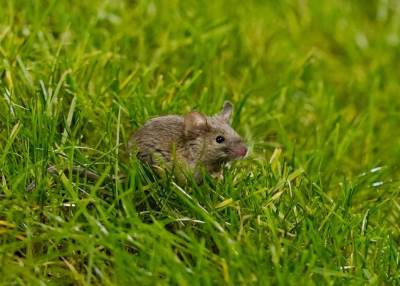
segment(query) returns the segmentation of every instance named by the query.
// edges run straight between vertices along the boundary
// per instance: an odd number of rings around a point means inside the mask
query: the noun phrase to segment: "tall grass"
[[[396,0],[356,1],[121,1],[78,1],[2,0],[0,6],[0,282],[4,285],[91,284],[111,285],[154,284],[202,285],[275,284],[283,285],[344,284],[400,284],[399,212],[400,102],[398,93],[400,89],[400,5]],[[171,179],[154,180],[135,158],[128,158],[124,151],[127,140],[134,130],[152,116],[171,113],[180,114],[196,109],[209,114],[217,112],[226,98],[235,103],[234,126],[252,148],[251,156],[228,167],[222,180],[205,179],[205,184],[180,187]],[[69,169],[80,164],[102,177],[94,183],[71,173],[53,175],[46,171],[49,165]],[[119,180],[121,171],[128,177]]]

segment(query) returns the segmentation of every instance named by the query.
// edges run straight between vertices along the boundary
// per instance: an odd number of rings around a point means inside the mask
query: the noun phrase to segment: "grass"
[[[0,282],[4,285],[150,285],[154,284],[203,285],[295,285],[400,284],[400,220],[399,177],[400,139],[399,62],[400,7],[395,0],[357,1],[122,1],[68,1],[13,0],[0,2]],[[204,185],[180,187],[170,180],[154,181],[134,158],[127,159],[123,148],[133,131],[151,116],[173,113],[182,114],[194,109],[210,114],[217,112],[226,98],[236,104],[234,125],[252,147],[251,156],[226,169],[223,181],[206,178]],[[55,177],[45,171],[50,164],[64,169],[80,164],[103,176],[98,182],[89,182],[72,174]],[[106,178],[122,171],[129,177],[125,180]]]

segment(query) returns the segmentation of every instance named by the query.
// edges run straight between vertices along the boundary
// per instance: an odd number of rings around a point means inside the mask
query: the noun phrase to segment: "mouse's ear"
[[[224,121],[230,124],[233,111],[233,106],[231,102],[227,101],[225,101],[224,104],[222,111],[220,112],[218,116]]]
[[[208,125],[206,117],[202,114],[198,112],[191,112],[184,117],[184,124],[185,134],[187,135],[192,134],[198,134],[208,129]]]

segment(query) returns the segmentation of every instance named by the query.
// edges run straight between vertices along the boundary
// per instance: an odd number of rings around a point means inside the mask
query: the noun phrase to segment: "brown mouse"
[[[135,150],[139,159],[152,167],[159,173],[164,174],[165,169],[169,170],[174,169],[173,171],[179,182],[185,182],[187,174],[193,175],[197,183],[202,182],[202,167],[212,175],[218,175],[223,165],[235,159],[243,158],[247,153],[247,148],[241,137],[237,133],[230,125],[233,109],[231,102],[225,102],[222,110],[219,114],[212,116],[207,116],[195,111],[184,116],[172,115],[163,116],[154,118],[145,123],[130,139],[128,145],[128,149],[131,154]],[[73,166],[71,172],[92,181],[97,181],[101,176],[81,166]],[[68,169],[58,169],[53,165],[48,167],[48,172],[54,176],[58,176],[62,173],[66,174],[70,173]],[[35,181],[32,181],[26,189],[30,191],[35,189]]]
[[[178,179],[182,179],[182,174],[191,173],[197,182],[201,182],[201,172],[202,167],[212,175],[217,175],[221,170],[224,164],[236,159],[243,158],[247,153],[247,148],[241,137],[230,125],[233,109],[231,102],[225,102],[221,112],[213,116],[207,116],[196,111],[191,112],[184,116],[172,115],[168,115],[154,118],[146,122],[130,139],[128,145],[128,149],[131,153],[136,151],[139,159],[153,167],[158,171],[177,167],[178,171],[174,172]]]

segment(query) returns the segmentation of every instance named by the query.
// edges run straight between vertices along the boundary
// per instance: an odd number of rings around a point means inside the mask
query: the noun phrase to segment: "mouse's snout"
[[[245,157],[248,151],[247,147],[243,145],[242,146],[238,146],[232,149],[233,152],[236,157]]]
[[[238,152],[238,154],[242,157],[243,157],[247,154],[248,150],[247,147],[243,146],[241,147],[239,147]]]

